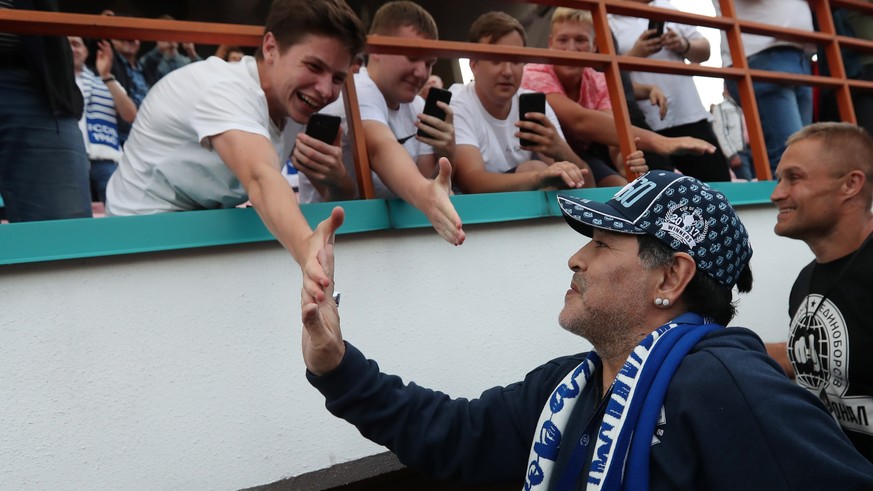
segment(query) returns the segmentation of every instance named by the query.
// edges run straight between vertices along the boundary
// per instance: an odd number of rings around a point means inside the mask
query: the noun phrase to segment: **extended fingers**
[[[344,208],[337,206],[332,209],[330,216],[318,224],[314,233],[314,235],[319,238],[318,247],[321,248],[328,244],[333,244],[335,241],[335,232],[344,223]]]
[[[432,224],[439,235],[452,245],[461,245],[465,238],[460,219],[450,202],[447,195],[444,202],[438,203],[435,216],[430,217]]]
[[[582,170],[574,164],[565,161],[555,163],[548,167],[547,171],[555,178],[559,179],[563,182],[564,186],[571,189],[580,188],[584,185],[585,180]]]
[[[453,125],[453,117],[454,113],[450,105],[445,103],[442,101],[438,101],[436,105],[445,112],[446,116],[444,120],[446,124]]]
[[[321,281],[316,281],[307,269],[312,269],[310,268],[304,267],[303,282],[303,292],[317,302],[321,301],[325,298],[324,287]],[[324,279],[329,285],[329,279],[328,281],[325,275]]]

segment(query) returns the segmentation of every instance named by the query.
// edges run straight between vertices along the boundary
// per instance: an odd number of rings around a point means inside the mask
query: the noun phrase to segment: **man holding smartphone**
[[[645,115],[649,127],[664,137],[690,137],[708,142],[717,151],[700,155],[674,154],[670,156],[670,163],[682,173],[694,176],[706,182],[731,180],[729,165],[720,148],[711,124],[713,117],[703,105],[691,76],[639,71],[635,71],[630,74],[634,83],[656,85],[662,89],[670,105],[669,111],[663,117],[658,108],[644,101],[638,101],[638,105]],[[670,22],[666,23],[663,35],[657,37],[657,25],[649,26],[649,20],[637,17],[608,14],[609,25],[616,38],[616,49],[619,54],[666,61],[700,63],[710,59],[710,44],[695,26]],[[668,0],[634,0],[640,3],[647,3],[654,7],[677,10]]]
[[[148,94],[140,108],[120,165],[107,187],[107,213],[113,215],[153,214],[162,212],[234,207],[250,200],[266,226],[303,268],[307,289],[322,299],[327,279],[315,255],[342,222],[341,210],[337,210],[314,233],[298,208],[294,192],[279,170],[297,139],[293,158],[302,162],[340,160],[340,150],[299,132],[312,114],[337,98],[355,55],[362,50],[366,36],[360,21],[344,0],[274,0],[267,18],[264,36],[256,57],[246,57],[238,63],[228,63],[216,57],[168,73]]]
[[[523,67],[521,63],[480,60],[471,60],[470,65],[476,80],[466,85],[455,84],[451,89],[454,94],[456,137],[456,184],[464,193],[499,192],[558,188],[569,189],[594,186],[597,179],[588,164],[575,153],[564,139],[558,119],[546,102],[543,94],[519,89]],[[523,47],[527,44],[525,32],[518,20],[502,12],[489,12],[479,17],[470,28],[469,41],[474,42]],[[645,171],[645,165],[641,152],[633,154],[636,171]],[[537,107],[528,105],[528,101],[535,102]],[[617,175],[607,168],[603,172]]]
[[[387,199],[399,197],[422,211],[440,235],[451,244],[460,245],[465,238],[460,219],[449,198],[451,187],[451,165],[448,160],[454,156],[455,143],[452,108],[441,101],[436,105],[446,113],[446,120],[424,114],[424,101],[418,94],[428,79],[436,59],[397,55],[371,54],[367,66],[354,76],[355,86],[366,145],[373,174],[373,183],[377,197]],[[300,199],[303,203],[351,199],[358,198],[351,144],[347,136],[347,121],[343,102],[341,98],[321,111],[344,118],[342,129],[343,166],[335,167],[332,176],[316,177],[304,171],[299,183]],[[374,15],[370,34],[416,39],[437,39],[437,27],[431,15],[417,4],[407,1],[394,1],[383,5]],[[417,133],[421,129],[428,137]]]

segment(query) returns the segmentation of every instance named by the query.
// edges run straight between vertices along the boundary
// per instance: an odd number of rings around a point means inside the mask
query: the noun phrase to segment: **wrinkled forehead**
[[[776,170],[776,176],[784,175],[789,172],[800,172],[806,174],[833,171],[837,165],[836,161],[837,159],[829,158],[827,152],[822,152],[821,142],[811,138],[795,142],[788,146],[782,156]]]

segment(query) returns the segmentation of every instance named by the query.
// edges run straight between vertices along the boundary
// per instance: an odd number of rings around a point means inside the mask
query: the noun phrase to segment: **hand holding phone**
[[[530,113],[540,113],[545,114],[546,100],[545,94],[541,92],[535,92],[531,93],[524,93],[519,96],[519,121],[527,121],[536,122],[525,117],[525,114]],[[522,147],[527,147],[536,145],[536,142],[521,138],[520,143]]]
[[[316,113],[311,116],[307,124],[305,134],[330,145],[333,145],[338,133],[341,121],[341,117],[326,114]]]
[[[664,28],[665,22],[663,21],[650,20],[648,26],[648,30],[653,30],[657,31],[648,38],[660,38],[664,33]]]
[[[445,111],[437,106],[437,102],[440,101],[449,104],[453,94],[448,90],[435,87],[431,87],[428,93],[423,112],[425,114],[444,121],[446,117]],[[419,128],[416,134],[423,137],[427,137],[431,136]]]

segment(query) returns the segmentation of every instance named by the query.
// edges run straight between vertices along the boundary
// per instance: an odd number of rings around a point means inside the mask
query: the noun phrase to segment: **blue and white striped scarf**
[[[597,434],[594,452],[587,479],[587,491],[616,491],[623,489],[648,490],[648,465],[651,440],[667,388],[678,365],[703,336],[723,326],[708,323],[698,314],[686,313],[653,331],[633,350],[614,381],[610,398]],[[531,449],[524,490],[550,490],[558,480],[553,471],[561,444],[561,438],[576,404],[592,374],[601,366],[601,360],[593,350],[584,361],[565,377],[552,393],[541,414]]]

